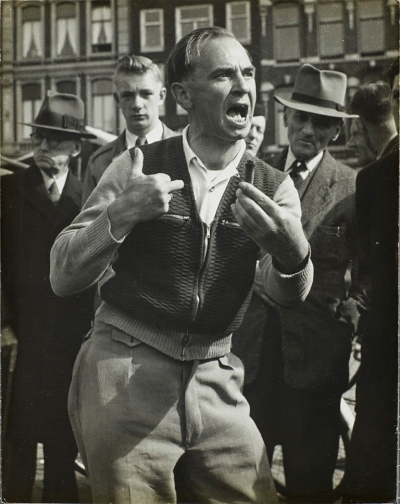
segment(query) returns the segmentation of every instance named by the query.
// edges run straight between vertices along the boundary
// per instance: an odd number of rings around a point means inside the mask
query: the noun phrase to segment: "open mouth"
[[[236,104],[234,105],[228,109],[226,114],[228,118],[237,124],[245,124],[248,118],[248,114],[249,106],[246,104]]]

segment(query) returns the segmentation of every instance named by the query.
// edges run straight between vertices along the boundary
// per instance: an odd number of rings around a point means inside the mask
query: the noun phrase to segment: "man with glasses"
[[[37,443],[43,443],[44,459],[44,475],[43,502],[79,502],[74,470],[74,465],[77,449],[67,414],[67,396],[73,364],[83,337],[90,326],[93,298],[92,291],[62,299],[53,294],[49,281],[49,262],[50,249],[57,234],[70,223],[79,212],[82,192],[81,183],[68,169],[72,158],[78,156],[82,147],[82,138],[95,138],[85,132],[83,126],[84,104],[77,96],[49,91],[34,122],[27,125],[33,127],[32,140],[34,155],[34,165],[24,171],[2,177],[2,291],[10,310],[11,326],[18,340],[18,351],[12,389],[5,449],[3,453],[3,498],[10,502],[32,502],[32,490],[35,478]]]
[[[83,201],[84,203],[97,185],[100,178],[112,161],[128,148],[151,143],[177,135],[159,120],[159,108],[164,102],[166,94],[159,68],[150,59],[143,56],[125,55],[120,58],[116,67],[114,77],[114,83],[115,87],[114,98],[121,110],[126,122],[126,128],[118,138],[96,151],[89,160],[85,177],[83,193]]]

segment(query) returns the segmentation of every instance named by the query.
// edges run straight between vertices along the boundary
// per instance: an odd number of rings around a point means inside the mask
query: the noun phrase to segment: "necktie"
[[[148,143],[146,137],[142,136],[144,137],[138,137],[136,141],[135,146],[139,146],[146,145]]]
[[[291,166],[290,169],[289,173],[291,177],[293,180],[295,187],[298,189],[304,181],[303,177],[299,174],[302,172],[307,170],[306,164],[302,161],[295,160]]]
[[[59,192],[58,187],[55,181],[54,181],[48,189],[50,198],[52,202],[55,206],[57,206],[61,196]]]

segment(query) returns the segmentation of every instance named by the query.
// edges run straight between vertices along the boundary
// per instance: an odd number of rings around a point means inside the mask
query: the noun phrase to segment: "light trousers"
[[[277,498],[263,441],[259,432],[249,415],[249,406],[241,392],[244,374],[241,360],[231,353],[219,358],[197,361],[177,361],[108,324],[96,320],[91,338],[84,343],[75,364],[69,399],[69,409],[71,421],[81,455],[89,474],[94,503],[132,504],[177,503],[173,470],[179,459],[188,486],[198,502],[209,503],[254,503],[277,504]]]

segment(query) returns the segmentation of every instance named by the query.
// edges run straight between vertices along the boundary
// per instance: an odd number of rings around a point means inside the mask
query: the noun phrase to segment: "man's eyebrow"
[[[222,66],[218,67],[211,72],[210,73],[210,78],[212,78],[216,76],[221,73],[232,73],[236,71],[236,66],[232,65],[224,65],[226,66]],[[243,72],[241,73],[253,72],[255,71],[255,67],[253,65],[249,65],[239,71]]]

